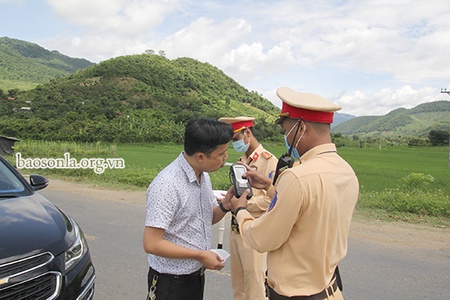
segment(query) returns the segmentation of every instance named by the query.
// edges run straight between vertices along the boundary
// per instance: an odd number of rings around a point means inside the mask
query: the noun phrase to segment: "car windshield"
[[[0,160],[0,198],[19,196],[21,195],[28,194],[28,192],[26,188],[19,178],[12,172],[4,162]]]

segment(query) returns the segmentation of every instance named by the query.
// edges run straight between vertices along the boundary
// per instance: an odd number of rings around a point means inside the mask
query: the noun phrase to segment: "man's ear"
[[[201,163],[205,161],[207,157],[205,153],[200,152],[196,152],[194,156],[195,156],[196,161],[199,163]]]

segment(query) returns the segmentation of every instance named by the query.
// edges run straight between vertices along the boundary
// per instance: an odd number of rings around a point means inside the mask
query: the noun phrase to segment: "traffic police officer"
[[[357,201],[359,190],[358,180],[351,166],[339,156],[331,140],[330,129],[334,113],[341,108],[317,94],[297,92],[289,88],[279,88],[276,93],[282,101],[282,112],[276,122],[283,127],[287,147],[291,149],[292,156],[300,158],[300,163],[282,172],[274,186],[264,175],[248,168],[247,176],[254,187],[264,189],[273,199],[266,213],[256,220],[245,208],[245,198],[247,191],[239,198],[232,197],[232,205],[244,241],[259,252],[267,252],[268,273],[267,282],[268,295],[270,300],[287,299],[344,299],[338,286],[334,270],[347,253],[349,229],[353,211]]]
[[[243,240],[240,234],[238,225],[233,214],[232,217],[230,239],[230,256],[231,276],[234,300],[257,300],[266,299],[264,283],[265,279],[265,273],[267,269],[266,257],[266,253],[259,253],[246,244]],[[224,118],[218,120],[229,124],[233,127],[234,133],[232,140],[233,147],[238,152],[245,153],[238,160],[258,170],[268,178],[272,178],[274,174],[278,159],[263,148],[253,134],[254,121],[253,117]],[[255,218],[261,216],[267,209],[271,201],[271,199],[264,190],[253,189],[253,196],[246,204],[248,212]]]

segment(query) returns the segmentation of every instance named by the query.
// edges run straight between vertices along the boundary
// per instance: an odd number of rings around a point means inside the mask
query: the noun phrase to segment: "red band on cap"
[[[279,116],[286,116],[291,118],[298,119],[302,118],[306,121],[322,123],[327,123],[331,124],[333,121],[334,112],[315,111],[296,107],[294,107],[284,102],[282,104],[282,110]]]
[[[241,121],[233,123],[230,125],[232,126],[235,133],[242,130],[246,128],[253,127],[253,121],[249,120],[251,121]]]

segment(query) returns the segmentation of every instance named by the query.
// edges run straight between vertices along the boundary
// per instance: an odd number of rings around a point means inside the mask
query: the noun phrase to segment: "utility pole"
[[[446,89],[448,88],[443,88],[442,90],[441,88],[441,93],[448,93],[446,94],[450,95],[450,90]],[[450,136],[449,138],[449,154],[448,163],[448,167],[450,167]]]
[[[446,94],[450,95],[450,90],[449,90],[446,88],[441,88],[441,93],[448,93]],[[449,140],[449,154],[448,165],[450,168],[450,137]]]

